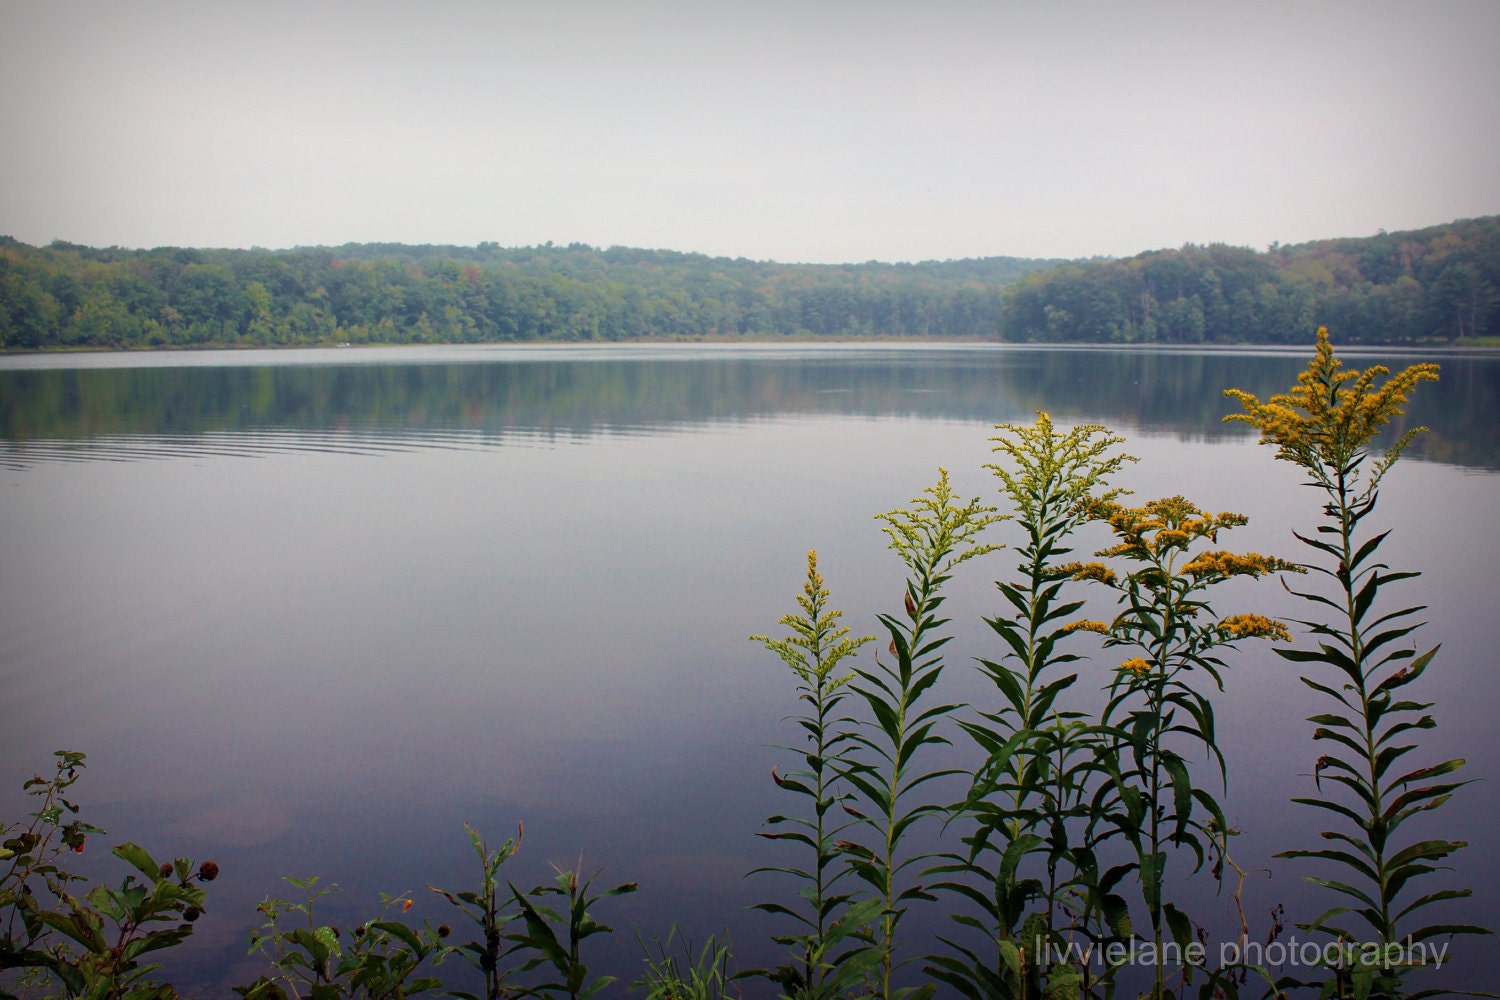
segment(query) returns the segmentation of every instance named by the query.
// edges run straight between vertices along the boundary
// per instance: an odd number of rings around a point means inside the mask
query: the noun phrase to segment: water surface
[[[747,965],[779,962],[769,919],[743,908],[781,889],[747,870],[790,861],[782,847],[754,836],[766,816],[791,807],[768,778],[796,707],[793,682],[776,659],[745,639],[792,610],[807,549],[817,548],[835,600],[859,632],[876,632],[875,613],[899,607],[903,576],[872,515],[902,505],[948,467],[963,493],[999,501],[985,464],[993,425],[1049,410],[1060,423],[1105,422],[1143,459],[1124,478],[1141,498],[1181,492],[1207,508],[1251,515],[1234,546],[1298,557],[1287,529],[1316,517],[1315,496],[1238,425],[1223,426],[1225,385],[1267,394],[1287,388],[1306,361],[1296,352],[1144,352],[994,348],[660,346],[639,348],[447,348],[0,358],[0,712],[1,805],[20,813],[19,782],[60,746],[91,755],[79,796],[92,820],[163,855],[213,857],[224,869],[180,976],[218,993],[259,973],[243,956],[255,905],[285,875],[318,874],[347,888],[329,910],[344,921],[369,912],[377,893],[465,886],[476,876],[461,825],[470,821],[496,841],[526,829],[511,877],[524,886],[549,878],[550,865],[604,869],[600,884],[637,880],[642,890],[605,913],[623,931],[604,947],[602,967],[634,973],[633,925],[649,937],[677,920],[699,937],[729,927]],[[1393,565],[1424,570],[1410,600],[1430,605],[1426,644],[1444,643],[1425,693],[1441,720],[1430,753],[1467,756],[1469,778],[1497,778],[1494,569],[1500,550],[1500,361],[1453,355],[1439,384],[1422,387],[1407,422],[1432,428],[1391,476],[1382,505]],[[1264,649],[1234,657],[1220,715],[1242,865],[1271,870],[1251,887],[1252,920],[1280,900],[1304,920],[1322,909],[1275,851],[1310,844],[1320,817],[1285,801],[1309,790],[1314,749],[1303,717],[1317,710],[1287,666]],[[983,706],[994,697],[968,663],[999,653],[979,618],[1000,609],[991,582],[1012,570],[1005,553],[965,565],[953,584],[947,697]],[[1472,842],[1457,863],[1481,898],[1451,907],[1446,917],[1499,924],[1495,801],[1481,783],[1464,791],[1434,834]],[[1246,610],[1300,614],[1272,585],[1224,592]],[[423,897],[412,915],[446,920],[445,903]],[[945,927],[942,913],[914,913],[913,931]],[[973,764],[962,743],[932,766]],[[1100,658],[1084,683],[1102,686],[1110,661]],[[1224,901],[1203,900],[1203,912],[1223,918]]]

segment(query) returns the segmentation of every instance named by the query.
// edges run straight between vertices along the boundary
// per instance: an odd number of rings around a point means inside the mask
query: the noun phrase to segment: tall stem
[[[1356,669],[1356,688],[1360,701],[1360,721],[1365,748],[1365,760],[1373,803],[1371,807],[1370,845],[1374,852],[1375,872],[1378,878],[1377,895],[1381,943],[1389,943],[1394,939],[1389,894],[1386,890],[1386,839],[1382,815],[1384,811],[1376,727],[1371,720],[1371,705],[1363,634],[1360,626],[1353,561],[1355,550],[1353,537],[1355,521],[1349,495],[1350,489],[1346,471],[1340,468],[1337,481],[1337,492],[1342,569],[1338,576],[1344,591],[1351,657]]]

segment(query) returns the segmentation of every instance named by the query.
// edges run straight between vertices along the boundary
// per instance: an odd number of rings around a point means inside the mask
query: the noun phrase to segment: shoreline
[[[372,343],[328,342],[272,345],[236,344],[166,345],[119,347],[69,346],[46,348],[0,348],[0,357],[36,357],[224,353],[229,354],[259,351],[286,353],[334,350],[356,351],[411,348],[513,348],[602,349],[653,346],[716,346],[765,347],[845,346],[988,347],[1024,350],[1110,350],[1165,353],[1246,353],[1272,351],[1303,352],[1307,345],[1264,342],[1224,343],[1124,343],[1092,341],[1010,341],[965,337],[917,338],[906,337],[746,336],[707,335],[696,337],[643,337],[626,340],[523,340],[474,342]],[[1339,350],[1359,354],[1377,353],[1459,355],[1467,353],[1500,353],[1500,337],[1485,337],[1474,343],[1446,342],[1439,343],[1343,344]]]

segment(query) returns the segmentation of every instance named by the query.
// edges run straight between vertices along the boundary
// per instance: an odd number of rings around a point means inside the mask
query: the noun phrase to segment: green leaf
[[[1169,752],[1163,751],[1160,757],[1163,766],[1170,776],[1173,789],[1175,820],[1174,836],[1181,836],[1191,816],[1192,806],[1192,786],[1186,766],[1180,758]]]
[[[154,882],[161,878],[160,866],[145,849],[131,842],[127,842],[119,845],[113,849],[112,853],[126,861]]]
[[[1387,860],[1387,869],[1393,869],[1417,860],[1439,860],[1466,846],[1467,842],[1430,839],[1415,843],[1400,851]]]
[[[415,932],[408,926],[398,921],[373,921],[371,926],[395,937],[403,943],[412,951],[421,954],[424,950],[423,945]]]
[[[1373,869],[1364,860],[1346,852],[1333,849],[1321,849],[1317,850],[1292,850],[1279,853],[1277,857],[1281,858],[1296,859],[1312,858],[1339,862],[1354,869],[1372,882],[1379,882],[1378,877]]]
[[[1305,880],[1335,891],[1355,899],[1373,909],[1378,909],[1378,905],[1373,901],[1369,895],[1362,890],[1343,882],[1316,876],[1307,876]]]
[[[1349,567],[1351,571],[1357,570],[1367,557],[1374,552],[1389,534],[1389,529],[1372,537],[1363,544],[1352,558]]]
[[[1148,852],[1141,855],[1139,865],[1142,890],[1147,907],[1155,924],[1161,908],[1161,890],[1163,874],[1167,859],[1165,853],[1160,852],[1152,853]]]
[[[1416,931],[1410,933],[1409,937],[1414,942],[1426,940],[1432,937],[1461,934],[1466,935],[1488,936],[1494,934],[1492,930],[1480,926],[1461,924],[1443,924],[1424,927]]]
[[[1445,889],[1424,895],[1403,908],[1395,917],[1398,921],[1417,910],[1432,903],[1461,898],[1469,898],[1472,894],[1472,890],[1466,889]]]
[[[1119,895],[1108,893],[1102,897],[1101,906],[1106,924],[1114,935],[1122,939],[1129,939],[1132,933],[1132,925],[1130,917],[1128,903]]]
[[[1186,948],[1193,940],[1193,926],[1189,917],[1170,902],[1163,906],[1163,911],[1174,942],[1181,948]]]
[[[37,915],[43,922],[76,941],[95,954],[102,954],[109,949],[103,934],[103,924],[99,917],[89,910],[76,910],[67,915],[50,910],[41,910]]]

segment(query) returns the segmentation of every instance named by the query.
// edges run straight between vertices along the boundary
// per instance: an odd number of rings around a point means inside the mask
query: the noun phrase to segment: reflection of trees
[[[590,435],[600,431],[803,414],[927,417],[995,422],[1022,419],[1043,408],[1061,420],[1097,420],[1118,427],[1204,439],[1245,432],[1221,424],[1224,386],[1240,387],[1265,397],[1289,385],[1304,361],[1300,356],[1088,350],[818,352],[757,357],[735,353],[690,359],[542,360],[453,363],[32,370],[0,372],[0,438],[7,440],[82,439],[109,434],[187,434],[275,429],[381,431],[462,430],[497,436],[514,432]],[[1414,454],[1463,465],[1500,468],[1499,363],[1485,358],[1444,361],[1443,381],[1418,394],[1409,420],[1433,428],[1418,441]]]

